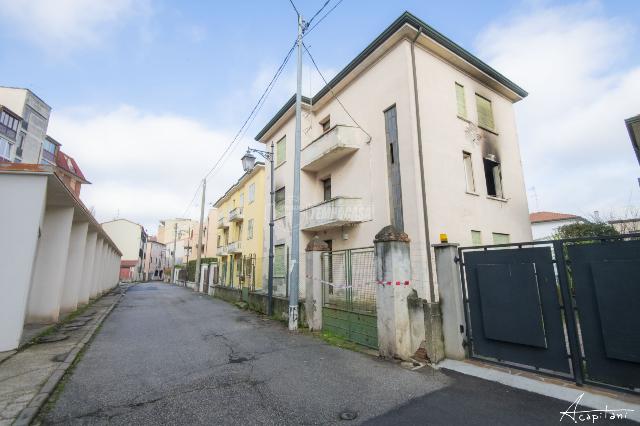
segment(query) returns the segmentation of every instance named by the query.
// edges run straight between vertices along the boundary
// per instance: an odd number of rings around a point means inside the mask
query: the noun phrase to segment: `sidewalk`
[[[37,342],[26,346],[13,353],[6,353],[4,360],[0,360],[0,426],[14,424],[28,424],[48,398],[58,383],[84,346],[90,339],[103,320],[121,298],[121,287],[117,288],[96,301],[78,316],[67,319],[60,323],[48,333],[38,338]]]

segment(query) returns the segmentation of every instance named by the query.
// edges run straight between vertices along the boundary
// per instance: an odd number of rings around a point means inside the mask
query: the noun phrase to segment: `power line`
[[[326,1],[322,7],[311,17],[307,23],[307,25],[311,25],[312,21],[323,11],[330,2],[332,0],[326,0]]]
[[[185,217],[188,211],[191,207],[193,202],[195,199],[202,184],[202,182],[201,182],[196,189],[192,198],[187,207],[181,216],[181,217]]]
[[[352,121],[356,124],[356,126],[362,130],[371,140],[372,138],[371,136],[355,119],[340,100],[320,70],[315,60],[304,42],[303,41],[303,46],[305,50],[312,62],[316,70],[322,79],[332,95]]]
[[[207,179],[210,175],[216,171],[216,168],[224,162],[231,150],[242,138],[247,131],[249,127],[264,104],[268,96],[272,90],[277,80],[282,73],[294,50],[296,44],[294,43],[288,52],[269,83],[248,116],[245,120],[240,128],[214,165],[205,175],[203,179]],[[202,180],[194,192],[194,194],[183,215],[184,217],[192,205],[202,184]]]
[[[293,8],[298,16],[300,16],[300,14],[297,8],[292,0],[289,0],[290,3]]]
[[[304,35],[303,34],[303,38],[307,35],[321,23],[327,16],[341,4],[344,0],[340,0],[319,19],[314,25],[307,29]],[[320,10],[325,9],[323,8],[327,5],[325,4]],[[315,14],[314,17],[315,19]]]
[[[242,139],[258,113],[266,101],[266,98],[272,90],[275,83],[281,74],[289,60],[297,44],[294,42],[284,59],[247,118],[217,161],[204,177],[205,180],[215,172],[217,167],[225,161],[235,144]],[[303,37],[307,35],[314,29],[345,0],[339,0],[336,4],[331,7],[314,25],[309,27],[305,32]],[[329,5],[332,0],[327,0],[323,5],[312,17],[307,23],[308,27],[314,19]],[[358,127],[371,137],[357,122],[346,109],[331,89],[332,96],[333,95],[345,111]],[[182,216],[185,216],[192,205],[202,184],[202,180],[195,191],[191,200]],[[306,46],[304,46],[317,71],[328,86],[327,82],[322,74]],[[293,0],[288,0],[298,16],[300,14]]]
[[[236,142],[240,140],[239,136],[249,128],[248,123],[254,119],[257,113],[264,103],[268,95],[271,91],[276,81],[283,71],[295,48],[295,42],[287,54],[271,80],[263,92],[258,101],[247,118],[243,123],[241,127],[238,131],[221,156],[211,169],[207,173],[204,177],[204,179],[208,178],[209,176],[221,162],[223,158],[230,150]]]

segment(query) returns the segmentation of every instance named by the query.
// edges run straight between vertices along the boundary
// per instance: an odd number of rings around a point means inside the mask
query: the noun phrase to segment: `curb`
[[[127,290],[120,292],[120,294],[112,304],[95,323],[87,331],[83,337],[68,354],[65,359],[58,368],[54,370],[37,394],[32,399],[29,403],[18,415],[12,425],[19,426],[28,426],[34,419],[42,407],[48,400],[60,381],[77,357],[80,352],[91,339],[97,330],[106,318],[120,301]]]

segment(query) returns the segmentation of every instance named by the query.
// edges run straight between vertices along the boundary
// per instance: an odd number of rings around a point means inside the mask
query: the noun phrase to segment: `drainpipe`
[[[415,43],[422,32],[422,27],[420,27],[417,34],[411,43],[411,53],[413,80],[413,85],[415,105],[418,144],[419,160],[421,180],[422,204],[423,217],[425,233],[425,243],[427,256],[428,282],[429,295],[431,304],[435,302],[435,292],[433,278],[432,261],[428,217],[426,193],[426,189],[425,172],[423,156],[421,126],[418,92],[415,57]]]

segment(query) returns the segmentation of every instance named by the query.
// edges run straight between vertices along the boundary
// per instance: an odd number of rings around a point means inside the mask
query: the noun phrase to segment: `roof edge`
[[[371,54],[376,49],[404,25],[409,24],[417,30],[422,29],[422,33],[455,54],[515,93],[522,98],[528,96],[528,92],[468,51],[408,11],[405,11],[366,47],[333,78],[310,99],[303,96],[303,103],[314,105]],[[295,94],[285,104],[254,138],[260,140],[269,130],[286,112],[295,102]]]

